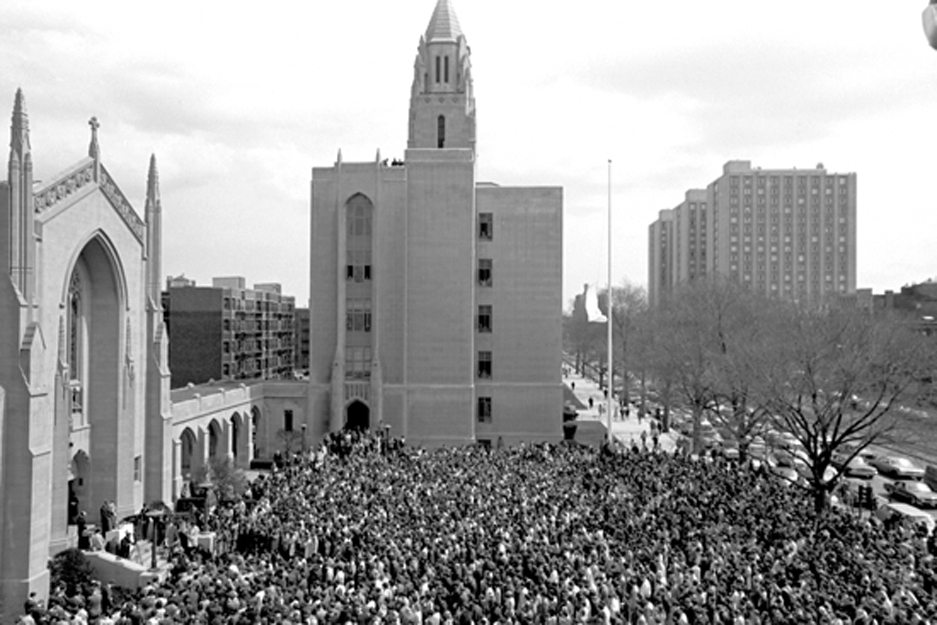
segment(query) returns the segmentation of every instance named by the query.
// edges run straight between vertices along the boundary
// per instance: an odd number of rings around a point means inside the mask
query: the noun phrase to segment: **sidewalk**
[[[567,390],[566,395],[568,400],[571,394],[575,400],[571,402],[577,408],[579,421],[599,421],[605,426],[608,422],[606,411],[607,402],[604,393],[592,379],[571,372],[563,380]],[[623,420],[619,419],[619,402],[613,398],[612,403],[613,417],[611,430],[616,439],[629,446],[632,441],[640,445],[642,432],[647,432],[647,445],[651,445],[652,441],[650,429],[651,419],[646,417],[639,422],[634,408],[630,411],[630,415]],[[671,453],[677,448],[677,434],[670,432],[660,435],[660,445],[662,450]],[[593,399],[593,407],[589,407],[589,398]]]

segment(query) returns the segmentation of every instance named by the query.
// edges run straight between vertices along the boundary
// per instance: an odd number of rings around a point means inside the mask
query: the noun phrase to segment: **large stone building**
[[[238,276],[213,278],[212,286],[199,287],[191,280],[178,285],[180,280],[170,280],[163,295],[164,316],[170,340],[169,353],[172,389],[211,381],[264,379],[291,379],[294,371],[294,321],[295,297],[282,294],[280,284],[255,284],[253,289],[247,288],[245,278]]]
[[[408,145],[403,162],[345,162],[340,155],[333,166],[314,168],[312,177],[309,419],[316,435],[345,426],[385,426],[410,441],[433,445],[479,442],[557,439],[561,437],[562,188],[558,187],[508,187],[476,180],[476,114],[469,49],[450,1],[439,0],[417,52],[410,101]]]
[[[93,511],[105,500],[115,501],[119,517],[139,510],[144,501],[170,500],[172,491],[172,454],[167,347],[160,308],[160,265],[161,209],[155,158],[150,163],[144,220],[139,217],[103,164],[95,119],[91,119],[91,139],[87,157],[41,184],[34,181],[28,119],[23,94],[17,90],[14,103],[7,181],[0,186],[0,529],[0,599],[7,610],[16,609],[32,589],[44,594],[48,583],[47,557],[75,539],[68,526],[78,509]]]
[[[825,296],[854,293],[856,286],[856,173],[830,173],[820,164],[814,169],[772,169],[752,168],[750,161],[730,161],[724,167],[723,174],[704,189],[690,189],[677,207],[660,211],[658,220],[649,226],[649,262],[648,289],[650,304],[655,305],[677,285],[713,274],[730,277],[764,295],[807,301],[818,301]]]

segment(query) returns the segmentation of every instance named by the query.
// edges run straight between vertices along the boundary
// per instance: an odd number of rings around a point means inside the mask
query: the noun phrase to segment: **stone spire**
[[[147,293],[155,309],[159,309],[161,305],[161,205],[159,186],[159,178],[155,154],[151,154],[147,179],[147,190],[145,204],[145,218],[147,229],[147,237],[146,241],[147,251]]]
[[[438,0],[424,37],[427,42],[440,41],[447,41],[456,42],[463,34],[451,0]]]
[[[470,51],[451,0],[438,0],[424,35],[420,39],[415,61],[411,94],[408,148],[475,148],[475,107],[472,81]]]
[[[159,178],[155,154],[151,154],[149,165],[147,181],[147,186],[146,205],[150,206],[151,203],[156,206],[159,211],[160,198],[159,189]]]
[[[8,163],[7,192],[7,214],[0,216],[0,223],[6,222],[8,226],[8,239],[0,242],[0,267],[8,272],[15,286],[27,302],[32,302],[35,282],[35,263],[34,202],[32,192],[32,162],[28,120],[23,92],[18,88],[15,95],[11,125],[10,154]]]
[[[29,131],[28,116],[26,112],[24,96],[21,88],[18,88],[15,95],[11,127],[11,158],[15,155],[20,158],[30,151]]]

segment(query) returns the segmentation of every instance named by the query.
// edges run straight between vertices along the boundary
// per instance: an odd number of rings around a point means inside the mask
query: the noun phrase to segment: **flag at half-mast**
[[[584,287],[584,306],[588,322],[603,323],[608,321],[607,317],[601,312],[598,302],[598,290],[597,286],[586,284]]]

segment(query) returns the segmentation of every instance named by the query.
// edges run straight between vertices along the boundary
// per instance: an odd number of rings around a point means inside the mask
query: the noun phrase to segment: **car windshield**
[[[904,458],[895,458],[893,464],[904,468],[908,468],[913,467],[913,463],[911,463],[908,459]]]
[[[920,492],[928,492],[931,490],[927,485],[920,482],[911,482],[906,485],[907,490],[911,491]]]

